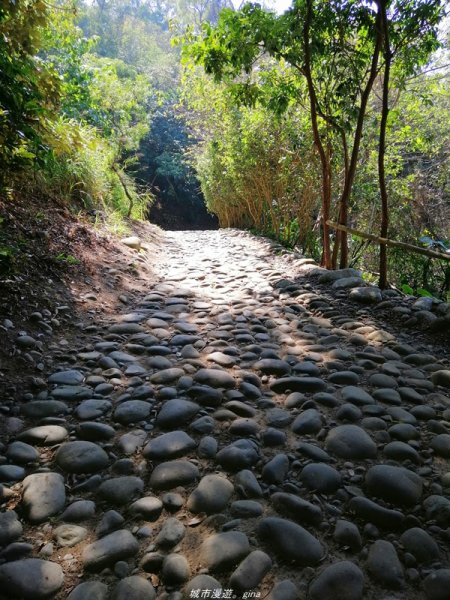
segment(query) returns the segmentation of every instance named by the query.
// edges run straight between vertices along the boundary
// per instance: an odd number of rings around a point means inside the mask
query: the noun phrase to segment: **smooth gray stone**
[[[78,401],[86,399],[92,397],[92,391],[89,387],[79,386],[59,386],[50,392],[51,396],[55,399],[65,401]]]
[[[433,437],[430,443],[430,447],[433,449],[436,454],[444,458],[450,458],[450,434],[443,433]]]
[[[296,585],[290,580],[282,580],[284,581],[277,582],[272,589],[268,597],[268,600],[299,600],[299,591]]]
[[[273,484],[281,484],[285,479],[288,473],[289,469],[289,461],[288,457],[284,454],[277,454],[267,463],[264,466],[262,470],[262,478],[266,483]]]
[[[10,562],[0,565],[0,587],[3,594],[10,597],[18,597],[28,600],[38,600],[42,598],[47,598],[54,595],[62,586],[64,581],[64,575],[61,566],[53,562],[32,558]]]
[[[325,445],[327,450],[341,458],[352,459],[358,459],[375,458],[377,454],[377,447],[375,443],[363,429],[355,425],[350,424],[346,425],[341,425],[335,428],[331,429],[325,441]]]
[[[118,530],[85,547],[82,556],[82,561],[85,568],[91,570],[99,570],[120,560],[124,560],[133,556],[139,551],[139,544],[132,534],[127,530]]]
[[[259,426],[257,422],[250,418],[236,418],[231,424],[229,428],[230,434],[237,437],[246,437],[258,434]]]
[[[232,574],[230,578],[230,587],[239,590],[248,590],[256,588],[261,582],[265,575],[269,572],[272,567],[272,560],[264,551],[256,550],[252,552],[243,560]]]
[[[250,552],[250,547],[248,539],[244,533],[236,531],[228,531],[230,532],[220,533],[207,537],[203,542],[200,549],[200,564],[207,566],[210,571],[222,571],[236,564]]]
[[[33,419],[38,419],[55,416],[66,415],[69,411],[68,406],[63,402],[55,400],[35,400],[22,405],[20,411],[23,416]]]
[[[292,416],[291,412],[280,408],[273,408],[266,411],[265,417],[266,421],[268,427],[281,428],[285,428],[290,424],[292,420]]]
[[[263,512],[263,508],[261,503],[255,501],[249,500],[239,500],[232,503],[230,507],[230,512],[233,517],[240,518],[253,518],[261,516]]]
[[[56,540],[60,547],[70,547],[74,546],[85,539],[88,535],[88,531],[86,528],[71,524],[63,524],[54,529],[53,533]]]
[[[196,595],[198,589],[201,598],[202,593],[206,593],[206,590],[217,590],[220,599],[222,592],[222,585],[215,579],[209,575],[201,574],[198,575],[188,582],[184,589],[184,594],[183,598],[186,600],[192,599],[192,595],[193,591]]]
[[[357,288],[352,288],[348,296],[350,299],[363,304],[371,304],[381,302],[382,298],[381,292],[379,288],[375,287],[361,287]]]
[[[375,581],[382,586],[391,589],[398,589],[404,587],[404,571],[394,546],[390,542],[383,540],[376,540],[370,548],[367,561],[367,569]]]
[[[342,269],[338,269],[330,271],[326,271],[321,274],[319,278],[319,283],[331,283],[345,278],[352,277],[356,277],[360,278],[362,274],[361,271],[351,268],[344,268]]]
[[[408,387],[399,387],[398,390],[403,401],[413,403],[417,405],[421,404],[424,400],[423,395],[419,394],[416,390]]]
[[[250,442],[249,440],[241,439],[221,449],[216,456],[216,462],[222,466],[226,470],[230,472],[238,471],[252,466],[258,462],[259,458],[259,454],[255,445]]]
[[[275,381],[270,385],[270,389],[275,393],[298,392],[320,392],[326,388],[326,383],[321,379],[307,376],[303,377],[296,377],[293,376],[281,378]]]
[[[20,481],[24,478],[25,474],[25,469],[21,466],[9,464],[0,465],[0,482],[15,482]]]
[[[428,575],[423,582],[423,587],[425,594],[427,600],[449,600],[450,578],[450,568],[445,569],[440,569]]]
[[[189,429],[195,433],[204,434],[208,434],[213,432],[215,428],[215,421],[212,417],[208,416],[204,416],[199,418],[194,421],[189,425]]]
[[[199,458],[209,458],[214,459],[217,453],[218,447],[218,442],[214,437],[210,436],[205,436],[199,442],[197,450],[197,454]]]
[[[264,495],[260,486],[260,485],[252,471],[245,469],[238,472],[235,476],[235,487],[237,492],[242,496],[246,498],[260,498]]]
[[[108,586],[103,583],[99,581],[88,581],[80,584],[71,592],[67,598],[67,600],[108,600]]]
[[[324,553],[324,549],[318,540],[311,534],[300,526],[291,521],[274,517],[269,517],[259,521],[257,529],[257,535],[261,540],[285,561],[294,563],[301,566],[311,566],[317,564],[322,558]]]
[[[354,423],[361,420],[363,416],[362,411],[355,405],[350,403],[342,404],[336,412],[336,419],[340,421],[346,421]]]
[[[397,390],[390,388],[379,388],[373,392],[373,397],[378,401],[383,402],[387,404],[398,406],[402,403],[401,397]]]
[[[155,544],[159,547],[167,549],[175,546],[184,538],[185,534],[185,527],[178,519],[171,517],[166,520],[163,525],[160,531],[155,540]]]
[[[381,498],[396,505],[403,505],[410,506],[416,504],[420,499],[422,495],[423,483],[422,479],[414,472],[402,467],[397,467],[389,465],[375,465],[367,471],[365,479],[365,486],[369,495]]]
[[[164,403],[157,416],[156,423],[161,429],[170,429],[178,427],[185,424],[195,416],[200,409],[199,405],[190,401],[179,399],[169,399]]]
[[[147,552],[142,558],[139,565],[145,572],[154,573],[159,573],[162,567],[162,564],[165,557],[163,554],[156,552]]]
[[[19,335],[16,339],[16,344],[20,347],[26,349],[30,349],[35,347],[37,342],[34,338],[28,335]]]
[[[200,481],[199,484],[189,497],[187,504],[187,509],[194,513],[202,513],[211,514],[218,513],[226,507],[234,491],[234,486],[227,478],[216,474],[205,475]]]
[[[223,393],[221,390],[213,388],[209,386],[199,385],[194,385],[187,390],[187,394],[194,400],[199,404],[203,406],[216,407],[220,406],[222,402],[223,398]]]
[[[16,464],[27,464],[33,462],[37,462],[40,456],[34,447],[28,444],[19,441],[15,441],[8,445],[6,452],[6,455],[8,459]]]
[[[9,562],[22,559],[26,557],[32,553],[33,549],[33,545],[25,542],[16,541],[18,542],[13,542],[7,545],[4,549],[0,551],[0,558],[4,561]]]
[[[114,510],[108,510],[103,516],[96,530],[96,533],[99,539],[100,538],[112,532],[121,528],[124,524],[125,520],[119,513]]]
[[[194,376],[195,381],[200,384],[209,386],[213,388],[220,388],[231,389],[235,387],[235,381],[233,377],[228,372],[217,369],[199,369]]]
[[[301,442],[296,446],[296,451],[312,459],[316,462],[330,462],[332,459],[323,449],[316,445],[305,442]]]
[[[103,499],[115,505],[124,505],[130,502],[139,494],[143,492],[144,486],[144,482],[140,478],[133,476],[123,476],[106,480],[98,487],[98,495]]]
[[[299,477],[300,481],[309,489],[325,494],[330,494],[336,491],[341,485],[341,475],[336,469],[325,463],[310,463],[303,468]]]
[[[0,546],[5,546],[15,541],[21,537],[23,530],[22,524],[21,524],[15,511],[9,510],[0,514]]]
[[[321,524],[323,517],[321,508],[298,496],[293,494],[282,492],[277,492],[271,495],[271,501],[276,511],[281,514],[288,516],[291,519],[301,524],[306,523],[316,525]]]
[[[62,442],[69,436],[68,431],[64,427],[57,425],[43,425],[41,426],[34,427],[20,433],[17,437],[18,440],[29,442],[38,445],[54,445]]]
[[[357,525],[351,522],[339,518],[336,523],[335,529],[332,537],[337,541],[340,546],[348,547],[355,552],[360,550],[362,546],[362,539]]]
[[[143,577],[138,575],[132,575],[121,580],[114,588],[111,596],[111,600],[154,600],[156,593],[151,583]]]
[[[67,370],[65,371],[61,371],[54,373],[48,378],[48,382],[53,384],[76,386],[82,383],[84,379],[84,374],[77,370]]]
[[[320,412],[317,409],[311,408],[305,410],[296,417],[291,427],[293,432],[297,434],[312,434],[317,433],[321,430],[322,426],[322,417]]]
[[[121,323],[115,324],[109,327],[108,331],[111,333],[122,334],[134,334],[143,332],[146,330],[142,326],[137,323],[129,322],[130,323],[124,322],[126,323]]]
[[[172,553],[165,557],[162,567],[161,575],[164,582],[168,585],[179,585],[187,581],[191,575],[191,571],[187,560],[183,555]]]
[[[132,503],[129,509],[130,514],[142,517],[149,521],[156,521],[159,517],[162,511],[163,507],[162,501],[158,498],[153,496],[143,497]]]
[[[414,426],[410,424],[406,423],[400,423],[389,427],[388,432],[391,438],[406,442],[410,440],[416,440],[420,439],[420,433],[418,429]]]
[[[374,404],[375,402],[374,398],[363,389],[355,386],[350,385],[345,387],[341,391],[342,397],[345,402],[349,402],[359,406]]]
[[[143,454],[146,458],[158,460],[176,458],[187,454],[196,447],[196,443],[186,432],[179,430],[175,431],[172,431],[152,439],[150,441],[143,450]]]
[[[127,425],[145,420],[150,414],[152,407],[151,403],[140,400],[129,400],[118,405],[114,412],[113,418],[123,425]]]
[[[291,370],[290,364],[283,360],[270,358],[266,358],[256,362],[253,366],[254,370],[260,371],[265,374],[272,374],[280,376],[289,374]]]
[[[109,465],[109,459],[107,454],[101,447],[94,443],[87,441],[76,441],[63,444],[58,450],[55,456],[55,462],[65,472],[78,474],[83,473],[91,473],[96,472],[105,468]]]
[[[28,520],[32,523],[39,523],[44,521],[50,517],[61,512],[64,507],[66,499],[66,495],[63,477],[58,473],[37,473],[30,475],[23,480],[23,492],[22,505]]]
[[[182,334],[178,334],[171,338],[170,343],[171,345],[178,346],[185,346],[193,344],[201,339],[199,338],[201,337],[194,335]]]
[[[150,380],[153,384],[160,385],[164,385],[173,384],[186,374],[183,369],[173,367],[171,368],[163,369],[158,371],[151,376]]]
[[[411,553],[416,559],[419,564],[427,564],[439,561],[440,557],[440,551],[438,545],[428,532],[422,529],[416,527],[407,530],[401,535],[400,540],[401,543],[407,552]]]
[[[339,405],[341,402],[336,396],[330,393],[326,392],[319,392],[313,395],[313,400],[319,404],[329,408],[333,408]]]
[[[150,487],[156,490],[166,490],[174,488],[178,486],[190,485],[199,479],[199,470],[197,466],[186,460],[175,460],[162,463],[156,466],[150,477]]]
[[[108,356],[108,358],[112,359],[115,363],[122,364],[126,364],[130,363],[135,362],[137,361],[137,357],[127,353],[120,351],[112,351]]]
[[[337,371],[329,375],[328,380],[331,383],[339,385],[356,385],[359,381],[359,375],[352,371]]]
[[[409,460],[416,463],[421,463],[421,458],[418,452],[408,444],[401,441],[394,441],[387,444],[383,449],[383,454],[387,457],[394,460],[399,461]]]
[[[423,505],[425,509],[427,519],[434,520],[438,523],[437,524],[444,528],[450,527],[450,500],[443,496],[435,495],[431,495],[424,500]]]
[[[341,561],[326,567],[312,583],[309,588],[309,597],[313,600],[361,600],[363,597],[364,581],[364,574],[355,564],[349,561]]]
[[[352,512],[358,517],[374,524],[378,527],[385,529],[398,529],[403,523],[405,516],[399,511],[386,508],[367,498],[363,497],[354,497],[349,501],[348,508]]]
[[[377,373],[369,376],[369,384],[374,387],[381,388],[398,388],[398,383],[395,378],[382,373]]]
[[[96,442],[97,441],[105,441],[109,440],[115,436],[116,432],[114,428],[109,425],[105,423],[93,422],[84,422],[79,425],[78,430],[78,437],[83,440]]]
[[[265,447],[285,446],[287,439],[286,433],[277,428],[269,427],[260,433],[261,444]]]
[[[261,398],[261,391],[258,386],[252,384],[244,380],[239,387],[239,391],[247,398],[251,400],[255,400]]]
[[[361,277],[344,277],[337,280],[332,283],[331,287],[336,290],[343,289],[347,289],[357,287],[364,283]]]
[[[165,509],[170,512],[176,512],[182,508],[185,502],[185,501],[182,495],[175,492],[168,492],[164,494],[161,498]]]
[[[96,419],[100,417],[110,411],[112,407],[112,403],[110,401],[103,399],[90,399],[88,400],[84,400],[75,410],[75,415],[81,420],[89,420]]]
[[[131,431],[128,433],[121,436],[117,444],[120,450],[125,454],[129,456],[135,453],[139,448],[143,446],[147,437],[147,433],[143,430],[137,429]]]
[[[95,516],[96,506],[94,502],[90,500],[78,500],[69,505],[63,513],[62,512],[61,519],[63,521],[72,522],[76,522],[90,519]]]
[[[450,370],[439,370],[434,372],[431,376],[431,380],[433,384],[447,388],[450,388]]]

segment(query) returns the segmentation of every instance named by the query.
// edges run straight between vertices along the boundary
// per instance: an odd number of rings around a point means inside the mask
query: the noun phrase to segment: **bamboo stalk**
[[[392,240],[363,232],[328,220],[327,223],[331,228],[338,230],[347,232],[366,239],[376,242],[381,245],[382,244],[401,248],[411,252],[413,252],[427,256],[431,258],[436,258],[450,262],[450,254],[436,252],[428,249],[419,247],[406,243]]]

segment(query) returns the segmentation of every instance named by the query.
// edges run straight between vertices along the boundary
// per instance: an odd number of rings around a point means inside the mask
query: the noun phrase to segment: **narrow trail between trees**
[[[167,233],[145,294],[106,321],[101,319],[82,330],[78,347],[60,354],[45,389],[21,400],[16,415],[8,417],[0,475],[3,511],[0,515],[0,598],[51,598],[75,600],[179,600],[191,598],[269,598],[273,600],[450,600],[450,366],[441,348],[372,317],[371,307],[352,301],[344,285],[335,293],[312,276],[313,262],[282,251],[275,243],[233,230]],[[392,312],[400,301],[387,294],[385,308]]]

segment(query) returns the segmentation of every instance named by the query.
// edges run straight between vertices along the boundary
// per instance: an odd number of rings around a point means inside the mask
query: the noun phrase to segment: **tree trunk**
[[[384,67],[381,118],[380,125],[378,155],[378,173],[381,201],[381,213],[380,238],[386,238],[388,230],[389,218],[388,200],[385,173],[385,161],[387,121],[389,113],[389,95],[390,73],[391,62],[392,56],[390,46],[388,24],[386,9],[386,0],[378,0],[379,11],[381,12],[381,29],[383,37],[383,51],[385,63]],[[379,287],[384,290],[387,285],[387,248],[386,244],[380,243],[380,270]]]
[[[330,216],[331,196],[331,165],[323,144],[321,138],[318,125],[317,104],[317,98],[312,77],[311,66],[310,30],[312,19],[312,0],[307,0],[307,9],[305,17],[303,29],[304,61],[303,72],[307,82],[314,142],[320,156],[322,176],[322,230],[323,244],[322,265],[327,269],[331,269],[331,258],[329,228],[327,222]]]
[[[340,201],[340,208],[339,223],[346,226],[348,219],[348,207],[356,171],[359,152],[368,100],[375,80],[378,72],[378,64],[379,56],[382,46],[381,16],[380,11],[380,6],[377,2],[377,12],[375,26],[376,30],[375,35],[375,44],[373,52],[369,77],[361,96],[361,100],[354,137],[350,161]],[[343,231],[340,239],[341,249],[340,267],[345,269],[348,265],[348,248],[347,233]]]
[[[344,181],[348,178],[349,163],[349,159],[347,139],[345,131],[342,128],[341,133],[342,148],[344,157]],[[336,230],[335,239],[332,256],[332,269],[337,269],[337,260],[340,247],[342,240],[343,232],[339,230]],[[342,196],[341,198],[339,208],[338,222],[341,222],[342,208]]]

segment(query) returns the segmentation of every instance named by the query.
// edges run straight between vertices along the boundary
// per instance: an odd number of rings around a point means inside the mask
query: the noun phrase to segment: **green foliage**
[[[185,80],[184,99],[190,109],[189,122],[193,136],[203,136],[203,142],[192,155],[192,160],[200,180],[208,209],[218,215],[221,226],[250,227],[270,235],[291,246],[298,245],[310,249],[312,240],[311,232],[319,201],[319,191],[316,182],[317,165],[311,150],[312,140],[307,124],[307,117],[302,111],[293,109],[275,118],[270,110],[261,105],[236,107],[234,93],[223,86],[213,84],[207,77],[198,74],[195,78],[188,76]]]
[[[53,70],[39,60],[36,54],[41,42],[41,35],[47,23],[48,17],[48,9],[46,3],[41,0],[28,0],[18,3],[5,0],[0,4],[0,186],[5,183],[12,171],[23,167],[47,151],[43,138],[45,130],[59,101],[59,81]]]
[[[59,253],[55,258],[55,261],[60,262],[62,262],[68,265],[76,265],[80,263],[79,259],[76,258],[72,255],[63,253]]]

